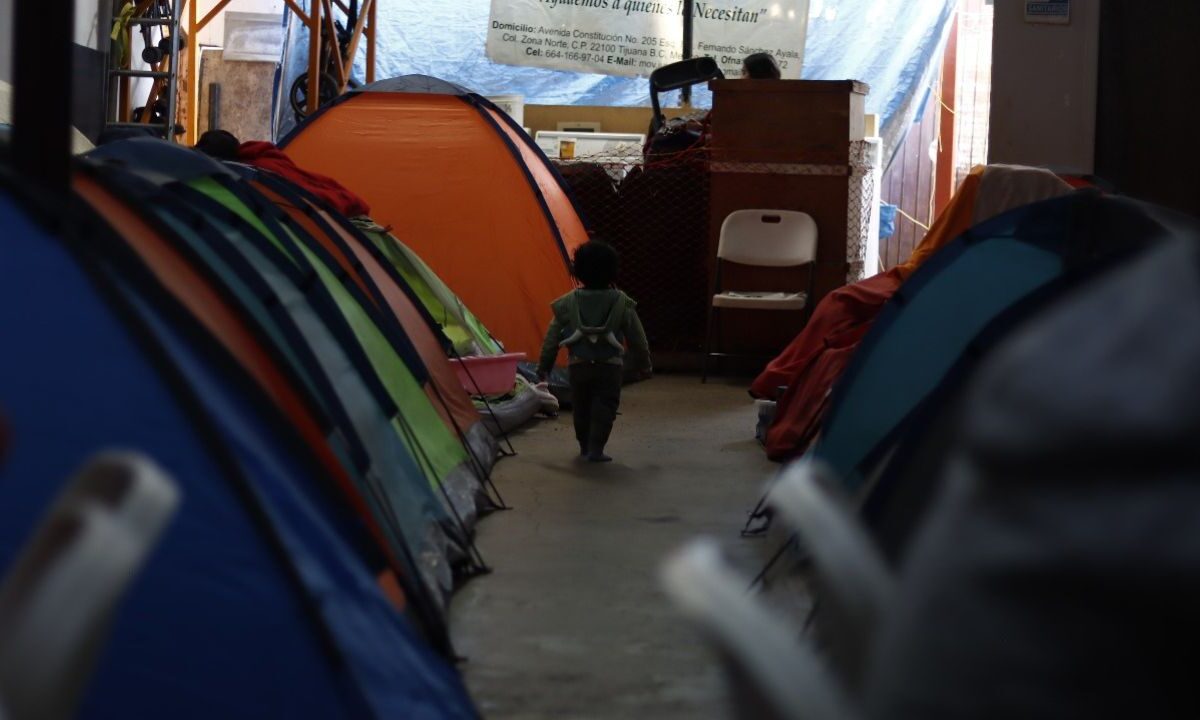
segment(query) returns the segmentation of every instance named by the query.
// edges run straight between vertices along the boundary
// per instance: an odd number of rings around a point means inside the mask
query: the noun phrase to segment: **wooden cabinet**
[[[711,113],[709,281],[712,285],[721,222],[732,211],[751,208],[806,211],[817,223],[819,240],[815,270],[815,297],[810,298],[810,307],[832,290],[845,284],[847,272],[847,239],[851,230],[851,185],[855,146],[863,141],[865,128],[864,102],[869,87],[856,81],[752,80],[722,80],[710,82],[714,105]],[[770,355],[778,353],[801,329],[803,313],[722,311],[723,319],[719,331],[724,352]],[[723,284],[726,289],[753,290],[803,290],[807,272],[726,267]]]

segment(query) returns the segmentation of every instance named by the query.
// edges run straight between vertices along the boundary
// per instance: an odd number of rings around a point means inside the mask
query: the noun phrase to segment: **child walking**
[[[624,293],[612,287],[617,275],[618,255],[612,247],[600,241],[590,241],[577,249],[573,265],[573,273],[583,287],[560,297],[551,304],[553,318],[541,351],[538,373],[544,379],[552,369],[560,348],[567,348],[575,430],[581,454],[588,462],[601,463],[613,460],[604,453],[619,406],[627,343],[639,375],[647,379],[651,374],[651,360],[644,330],[636,312],[636,303]]]

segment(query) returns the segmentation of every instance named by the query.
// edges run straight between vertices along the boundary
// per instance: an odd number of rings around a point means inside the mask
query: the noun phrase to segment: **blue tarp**
[[[806,79],[856,79],[871,85],[866,111],[881,114],[886,159],[890,158],[938,70],[936,64],[957,0],[810,0],[810,19],[803,73]],[[483,94],[521,94],[529,104],[644,106],[650,104],[647,80],[494,64],[484,54],[491,0],[458,0],[444,3],[420,2],[381,3],[377,11],[379,52],[375,77],[380,79],[408,74],[426,74],[460,84]],[[291,21],[284,66],[284,90],[303,71],[307,46],[303,43],[304,29]],[[277,137],[282,137],[296,121],[284,102],[277,118]],[[711,100],[706,90],[696,93],[694,104],[706,108]]]

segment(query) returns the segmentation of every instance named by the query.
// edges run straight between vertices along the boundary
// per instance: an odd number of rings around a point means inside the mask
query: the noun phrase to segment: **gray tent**
[[[1193,674],[1200,631],[1195,608],[1200,602],[1200,296],[1200,248],[1191,237],[1162,244],[1136,262],[1060,302],[1005,341],[977,374],[953,438],[940,494],[905,566],[900,604],[890,618],[874,657],[866,696],[870,718],[998,718],[1197,717],[1200,710]]]

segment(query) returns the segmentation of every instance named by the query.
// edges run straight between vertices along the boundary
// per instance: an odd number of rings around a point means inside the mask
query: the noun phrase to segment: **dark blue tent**
[[[396,546],[405,545],[441,606],[452,585],[451,566],[463,560],[468,534],[430,486],[412,450],[402,442],[391,422],[402,415],[330,297],[314,278],[315,272],[297,247],[303,230],[291,224],[274,205],[252,191],[238,175],[210,158],[162,142],[146,140],[115,143],[88,154],[96,179],[149,209],[192,257],[256,324],[263,336],[302,373],[336,425],[335,442],[347,443],[365,497]],[[426,372],[418,356],[404,338],[389,337],[404,342],[397,351],[416,373]],[[207,181],[227,198],[226,202],[246,208],[242,213],[188,184]],[[248,222],[244,214],[253,212],[255,223]]]
[[[125,275],[83,243],[64,245],[35,224],[8,194],[0,195],[0,218],[9,241],[0,244],[0,326],[5,327],[6,349],[0,357],[0,407],[12,437],[0,471],[0,572],[4,571],[65,478],[97,450],[134,448],[157,460],[180,485],[184,504],[124,601],[81,710],[83,717],[474,717],[474,712],[454,671],[428,649],[380,592],[356,542],[355,524],[345,508],[331,499],[293,435],[236,376],[149,287]]]
[[[846,481],[849,491],[859,493],[878,460],[895,448],[904,432],[919,427],[913,420],[938,397],[945,396],[1006,329],[1045,306],[1068,287],[1124,255],[1142,248],[1170,233],[1158,219],[1159,209],[1121,198],[1105,197],[1090,191],[1078,191],[1070,195],[1016,209],[973,228],[932,257],[900,289],[880,313],[834,390],[814,456],[830,464]]]

